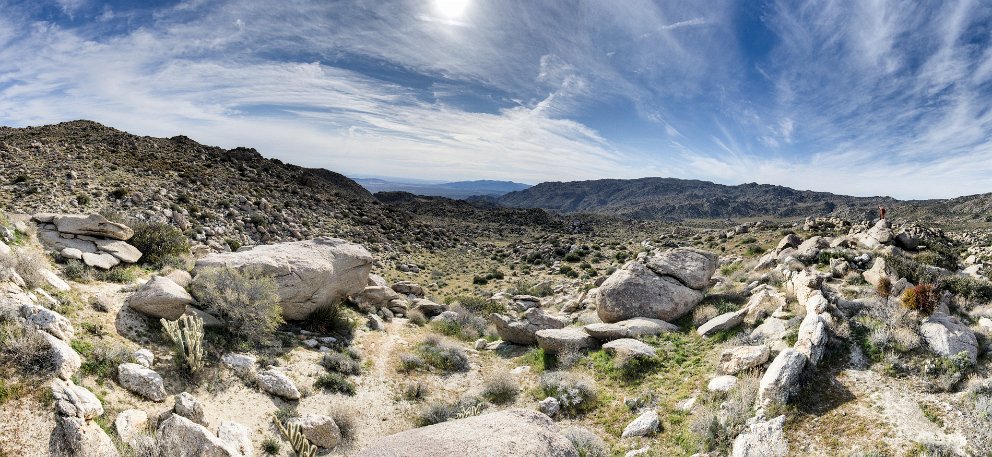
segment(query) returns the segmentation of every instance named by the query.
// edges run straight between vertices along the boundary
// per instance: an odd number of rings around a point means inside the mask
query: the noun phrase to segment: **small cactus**
[[[312,444],[304,435],[299,424],[295,423],[290,423],[285,426],[277,417],[273,416],[273,421],[278,429],[287,440],[298,457],[315,457],[318,447]]]
[[[199,371],[204,365],[203,335],[204,337],[203,322],[199,317],[188,315],[183,315],[176,321],[170,321],[164,318],[160,321],[165,332],[172,340],[177,353],[191,374]]]

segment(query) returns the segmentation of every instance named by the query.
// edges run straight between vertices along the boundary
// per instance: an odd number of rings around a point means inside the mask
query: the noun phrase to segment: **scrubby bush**
[[[358,422],[359,412],[352,408],[339,405],[330,410],[329,415],[334,421],[340,432],[342,443],[347,443],[353,441],[356,437]]]
[[[441,341],[441,339],[433,336],[427,336],[417,347],[417,352],[426,365],[446,373],[460,371],[467,371],[470,367],[468,358],[462,349],[447,344]]]
[[[20,324],[14,322],[12,317],[0,314],[0,367],[15,367],[27,374],[37,374],[46,372],[51,370],[53,366],[52,354],[48,343],[40,332],[23,328]]]
[[[727,453],[730,449],[733,439],[745,428],[747,420],[753,416],[753,408],[758,389],[758,374],[749,372],[738,376],[738,380],[734,387],[728,392],[708,392],[697,402],[700,406],[690,424],[689,428],[698,446],[698,451],[703,453],[710,452]]]
[[[30,288],[42,287],[47,284],[44,276],[40,273],[40,269],[49,267],[49,263],[42,253],[26,247],[22,247],[13,249],[11,255],[4,256],[0,256],[0,267],[10,268],[20,276]]]
[[[412,324],[423,327],[429,321],[423,312],[417,309],[407,311],[408,321]]]
[[[399,362],[399,366],[397,367],[397,371],[404,373],[425,369],[427,366],[425,361],[420,357],[414,354],[408,353],[403,353],[398,356]]]
[[[164,260],[175,257],[185,257],[189,255],[190,249],[189,239],[177,228],[169,224],[140,221],[125,221],[134,231],[134,236],[127,241],[143,253],[139,263],[161,267]]]
[[[356,387],[354,383],[347,379],[345,375],[335,372],[329,372],[319,376],[315,382],[314,387],[337,393],[342,393],[350,396],[354,395],[356,391]]]
[[[264,439],[262,443],[262,450],[266,455],[275,456],[281,454],[281,443],[277,438],[269,437]]]
[[[350,348],[341,352],[329,352],[324,354],[321,361],[321,365],[327,370],[347,375],[359,375],[361,372],[360,357],[358,353]]]
[[[698,306],[693,310],[692,319],[693,326],[697,327],[707,322],[721,313],[716,306],[709,304],[705,305]]]
[[[470,295],[465,294],[461,295],[453,296],[445,298],[445,303],[453,308],[457,304],[463,309],[485,318],[494,313],[501,313],[506,311],[505,305],[497,301],[488,298],[475,295]]]
[[[876,285],[875,290],[877,295],[881,298],[887,301],[892,293],[892,283],[891,279],[887,276],[882,276]]]
[[[975,278],[967,276],[949,275],[941,279],[942,288],[951,292],[969,301],[976,301],[987,302],[992,301],[992,283],[987,280]]]
[[[511,403],[516,399],[520,389],[517,380],[507,373],[499,373],[486,378],[483,383],[482,397],[494,404],[501,405]]]
[[[425,399],[428,395],[428,386],[420,381],[410,383],[404,386],[403,393],[403,398],[410,401],[420,401]]]
[[[454,403],[449,403],[441,401],[430,402],[415,418],[415,423],[419,426],[425,426],[432,425],[454,419],[460,419],[477,415],[485,408],[485,404],[475,397],[467,396]]]
[[[937,285],[925,283],[906,289],[900,299],[902,304],[905,308],[919,312],[921,315],[928,316],[934,312],[940,303],[940,294]]]
[[[83,361],[80,370],[83,375],[94,376],[99,380],[116,379],[117,368],[120,364],[130,362],[132,358],[131,353],[127,348],[119,344],[107,343],[98,340],[93,342],[76,339],[71,342],[71,346],[81,357]]]
[[[207,306],[209,312],[223,320],[228,331],[237,336],[255,341],[269,339],[278,326],[283,322],[279,305],[276,282],[272,277],[267,276],[252,268],[238,269],[222,267],[206,269],[198,274],[197,280],[193,285],[193,291],[199,302]]]
[[[464,308],[456,304],[450,307],[449,311],[455,314],[447,314],[444,316],[450,316],[443,319],[435,319],[431,324],[435,331],[444,335],[457,337],[466,341],[471,341],[477,339],[485,333],[487,325],[486,320],[476,315]]]
[[[606,457],[610,455],[609,448],[602,439],[592,432],[584,428],[578,427],[570,427],[562,432],[565,437],[570,441],[578,452],[579,457]]]
[[[554,371],[542,374],[540,381],[540,390],[547,397],[553,397],[558,400],[564,414],[575,416],[588,411],[595,407],[597,396],[594,381],[570,372]]]
[[[508,292],[514,295],[528,295],[540,297],[546,297],[554,294],[554,290],[551,286],[549,282],[536,282],[526,279],[522,279],[517,281],[514,285]]]
[[[122,284],[129,284],[134,282],[141,272],[140,268],[133,265],[122,265],[106,270],[97,270],[95,273],[96,278],[105,282],[112,282]]]
[[[332,334],[346,340],[351,340],[358,325],[358,320],[353,316],[354,312],[342,306],[327,306],[319,309],[308,317],[306,321],[302,322],[301,326],[311,331],[323,334]]]
[[[94,273],[92,268],[86,265],[82,261],[75,259],[68,259],[61,268],[64,275],[71,280],[83,283],[87,283],[92,281],[94,277]]]

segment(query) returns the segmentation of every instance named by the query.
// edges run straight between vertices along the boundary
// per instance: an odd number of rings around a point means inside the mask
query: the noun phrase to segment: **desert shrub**
[[[599,373],[603,374],[612,379],[621,381],[627,383],[632,383],[636,382],[655,371],[659,365],[659,359],[655,357],[636,356],[632,357],[616,357],[612,356],[602,349],[591,353],[589,359],[593,368]]]
[[[536,282],[525,279],[519,279],[508,292],[514,295],[530,295],[540,297],[546,297],[554,294],[554,291],[549,282]]]
[[[978,301],[987,302],[992,301],[992,283],[984,279],[980,279],[967,276],[950,275],[942,278],[941,281],[942,288],[951,292],[969,301]]]
[[[321,361],[321,365],[329,371],[335,372],[347,375],[359,375],[361,372],[360,357],[354,350],[349,350],[342,352],[329,352],[324,354]]]
[[[414,354],[408,353],[403,353],[398,356],[399,364],[396,371],[404,373],[426,369],[427,366],[425,361],[420,357]]]
[[[936,309],[940,302],[940,294],[937,285],[924,283],[907,289],[901,297],[900,301],[905,308],[916,311],[925,316],[931,315]]]
[[[875,288],[877,295],[881,298],[888,300],[892,293],[892,287],[893,285],[891,279],[887,276],[882,276],[879,280]]]
[[[555,357],[553,354],[545,352],[542,348],[537,347],[531,349],[522,356],[520,363],[531,367],[532,371],[539,373],[549,370],[555,367],[556,363]]]
[[[262,443],[262,450],[266,455],[275,456],[281,454],[281,443],[277,438],[269,437],[264,439]]]
[[[307,319],[301,326],[311,331],[323,334],[332,334],[346,340],[351,340],[358,325],[358,320],[352,316],[353,312],[342,306],[331,306],[321,308],[311,315]]]
[[[96,278],[102,281],[123,284],[129,284],[134,282],[142,271],[139,267],[132,265],[121,265],[107,270],[96,270],[95,274]]]
[[[562,265],[559,269],[559,273],[567,277],[572,278],[578,278],[580,273],[568,265]]]
[[[543,373],[540,379],[540,390],[545,396],[557,398],[564,414],[574,416],[587,412],[595,407],[597,396],[594,382],[588,379],[570,372],[555,371]]]
[[[436,319],[430,323],[433,329],[437,332],[447,336],[454,336],[466,341],[471,341],[476,339],[484,334],[487,326],[486,320],[474,314],[460,305],[457,304],[450,307],[449,311],[453,312],[455,315],[445,315],[450,317],[443,319]]]
[[[467,371],[470,367],[468,358],[462,349],[446,344],[436,337],[428,336],[417,347],[416,351],[426,365],[446,373],[460,371]]]
[[[745,253],[748,256],[756,256],[762,254],[766,252],[766,250],[760,246],[756,244],[752,244],[747,246]]]
[[[721,274],[726,277],[730,277],[731,276],[742,268],[743,264],[740,262],[735,262],[721,266],[719,270]]]
[[[94,276],[93,269],[86,265],[82,261],[75,259],[69,259],[62,265],[61,270],[64,275],[71,280],[83,283],[87,283],[92,281]]]
[[[494,313],[501,313],[506,311],[505,306],[500,302],[484,297],[464,294],[462,295],[453,296],[445,298],[445,303],[449,305],[457,305],[473,314],[477,314],[485,318]]]
[[[189,239],[177,228],[169,224],[133,220],[124,222],[134,230],[134,236],[127,241],[143,253],[139,263],[157,266],[161,266],[163,260],[170,257],[184,257],[189,255],[190,249]]]
[[[207,306],[209,312],[224,321],[229,332],[237,336],[253,340],[267,340],[282,322],[276,283],[274,279],[261,273],[256,269],[248,268],[241,270],[230,268],[209,268],[199,273],[193,288],[194,293],[199,302]]]
[[[79,353],[83,361],[80,370],[83,375],[94,376],[99,380],[116,379],[117,368],[120,364],[130,362],[132,358],[131,353],[127,348],[121,345],[99,341],[92,342],[79,339],[71,341],[71,347]]]
[[[360,413],[351,407],[337,406],[329,411],[329,416],[332,417],[340,432],[342,442],[352,442],[356,437],[358,422]]]
[[[410,401],[420,401],[425,399],[428,395],[428,386],[420,381],[410,383],[404,386],[403,393],[403,398]]]
[[[49,267],[49,263],[43,254],[32,249],[24,247],[13,249],[10,256],[0,256],[0,267],[6,267],[11,269],[19,275],[30,288],[42,287],[47,283],[44,276],[40,273],[40,269]]]
[[[19,324],[14,322],[10,316],[0,315],[0,366],[7,367],[15,367],[27,374],[35,374],[47,372],[53,368],[53,362],[51,352],[48,343],[40,332],[24,328]]]
[[[719,315],[720,313],[719,309],[715,306],[707,303],[706,305],[698,306],[693,310],[692,319],[693,326],[697,327],[705,323],[711,319]]]
[[[319,376],[315,382],[314,387],[337,393],[342,393],[351,396],[355,395],[356,387],[354,383],[347,379],[345,375],[335,372],[329,372]]]
[[[10,400],[21,397],[25,389],[23,384],[5,380],[0,377],[0,406]]]
[[[421,327],[425,325],[428,321],[426,317],[423,312],[417,309],[407,311],[407,317],[410,323]]]
[[[500,405],[511,403],[515,400],[520,390],[518,383],[512,376],[507,373],[500,373],[491,376],[484,380],[481,396],[493,404]]]
[[[427,405],[419,412],[415,418],[415,422],[417,426],[425,426],[432,425],[454,419],[459,419],[479,415],[486,405],[475,397],[467,396],[454,403],[449,403],[441,401],[432,402]]]
[[[602,439],[592,432],[584,428],[578,427],[571,427],[563,431],[563,435],[570,441],[578,452],[579,457],[606,457],[610,455],[609,448]]]
[[[725,393],[718,392],[706,393],[698,403],[700,407],[690,423],[689,429],[695,439],[699,452],[715,452],[725,453],[730,450],[733,440],[745,427],[748,419],[753,416],[753,408],[758,388],[758,374],[749,372],[738,376],[738,381],[730,391]]]

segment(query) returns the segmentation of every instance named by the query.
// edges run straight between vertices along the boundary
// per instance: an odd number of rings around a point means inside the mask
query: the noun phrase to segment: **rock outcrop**
[[[565,328],[565,321],[548,315],[541,308],[531,308],[523,313],[522,319],[514,319],[510,316],[499,314],[492,314],[490,320],[495,327],[501,339],[515,344],[530,345],[537,343],[536,333],[540,330]]]
[[[265,274],[273,276],[277,283],[283,317],[288,320],[302,320],[317,310],[335,305],[348,297],[365,290],[372,264],[372,256],[363,246],[332,238],[320,238],[312,240],[258,246],[239,252],[212,254],[198,260],[194,272],[199,272],[211,267],[227,267],[239,269],[254,268]],[[192,289],[196,296],[197,280],[193,280]]]
[[[647,265],[632,261],[610,276],[599,288],[598,315],[603,322],[610,323],[637,317],[653,318],[668,321],[676,320],[691,311],[703,299],[703,291],[717,267],[717,256],[697,250],[677,249],[647,259]]]
[[[171,320],[175,320],[182,316],[186,311],[187,306],[194,303],[192,296],[183,288],[168,278],[161,276],[154,276],[129,297],[126,302],[127,306],[148,316],[156,318],[163,318]]]

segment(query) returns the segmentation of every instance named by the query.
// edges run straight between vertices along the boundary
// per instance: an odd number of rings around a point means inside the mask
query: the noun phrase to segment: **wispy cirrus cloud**
[[[991,7],[975,1],[909,5],[884,1],[828,1],[798,5],[787,1],[690,3],[662,1],[551,3],[469,1],[461,14],[428,2],[239,2],[227,0],[190,0],[149,5],[105,4],[96,1],[0,2],[0,123],[23,126],[86,117],[143,135],[186,135],[221,146],[249,145],[283,160],[355,174],[403,175],[434,179],[512,179],[525,182],[653,175],[708,179],[726,183],[761,182],[864,195],[886,194],[903,197],[948,196],[992,190],[992,49],[987,28]]]

